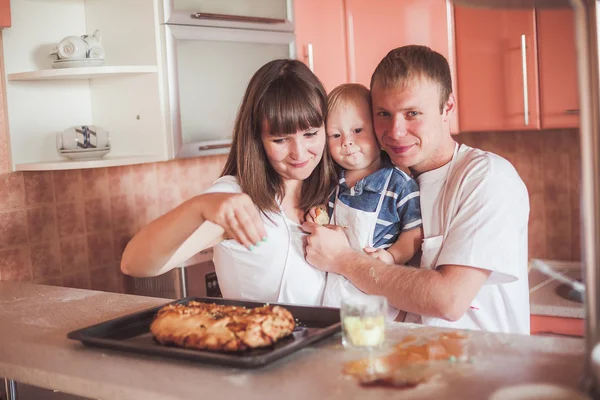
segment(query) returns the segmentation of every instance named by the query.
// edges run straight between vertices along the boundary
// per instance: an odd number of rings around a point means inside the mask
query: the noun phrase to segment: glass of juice
[[[374,348],[382,345],[385,339],[385,332],[388,303],[386,298],[381,296],[367,295],[360,296],[350,296],[342,299],[340,311],[342,324],[342,342],[344,346],[348,348],[357,347]]]

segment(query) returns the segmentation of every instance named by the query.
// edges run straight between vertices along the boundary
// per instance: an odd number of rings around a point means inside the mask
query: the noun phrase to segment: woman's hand
[[[225,236],[235,240],[249,249],[252,250],[257,246],[266,241],[266,233],[263,222],[258,209],[247,194],[241,193],[208,193],[203,195],[202,213],[202,217],[219,225],[225,230]]]

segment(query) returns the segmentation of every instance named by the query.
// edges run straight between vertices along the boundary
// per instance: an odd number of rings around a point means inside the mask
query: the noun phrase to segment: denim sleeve
[[[422,225],[419,188],[417,182],[413,179],[409,179],[403,186],[397,198],[397,208],[401,229],[403,231],[411,230]]]

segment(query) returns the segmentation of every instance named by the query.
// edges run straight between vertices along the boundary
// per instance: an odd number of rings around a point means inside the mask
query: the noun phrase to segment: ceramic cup
[[[57,133],[56,139],[57,143],[57,150],[63,150],[92,149],[110,148],[110,137],[108,132],[101,128],[91,125],[69,127],[62,132]]]
[[[88,46],[85,40],[80,37],[76,36],[69,36],[61,40],[57,48],[57,52],[60,59],[86,59],[88,51]]]

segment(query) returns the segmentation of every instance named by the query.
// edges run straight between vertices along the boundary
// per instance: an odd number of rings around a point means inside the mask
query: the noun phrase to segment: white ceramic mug
[[[61,132],[57,133],[57,150],[95,149],[110,148],[110,137],[108,132],[101,128],[91,125],[82,125],[68,128]]]
[[[87,57],[88,50],[88,46],[85,40],[80,37],[76,36],[69,36],[60,41],[57,50],[58,55],[60,59],[83,59]]]

